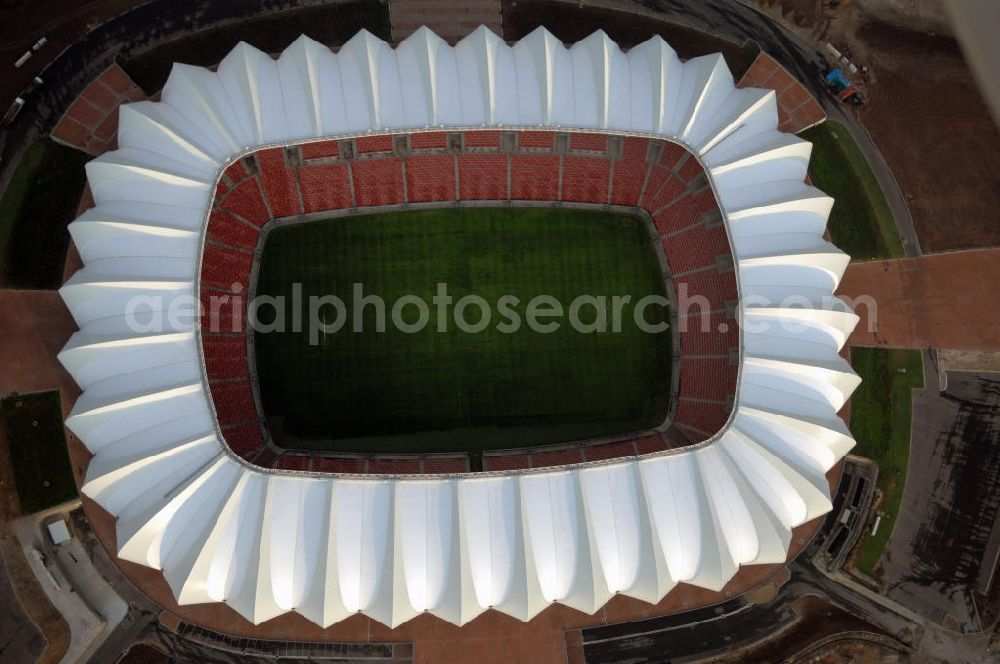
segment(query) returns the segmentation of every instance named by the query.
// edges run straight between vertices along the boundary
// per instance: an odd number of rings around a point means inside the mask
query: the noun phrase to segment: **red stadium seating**
[[[412,458],[373,458],[368,460],[367,469],[366,473],[373,474],[421,474],[421,460],[416,457]]]
[[[501,132],[492,130],[490,131],[473,131],[465,132],[464,137],[464,145],[466,148],[473,147],[483,147],[500,148]]]
[[[702,436],[695,436],[695,443],[713,435],[724,426],[732,410],[723,403],[695,401],[681,396],[677,403],[676,422],[678,426],[696,430]]]
[[[687,155],[687,151],[683,147],[678,144],[667,141],[664,141],[661,156],[657,163],[665,168],[672,171],[680,161]],[[694,165],[697,166],[697,161]]]
[[[406,161],[406,178],[408,201],[413,202],[450,201],[456,200],[455,159],[453,155],[410,156]]]
[[[444,149],[447,145],[447,133],[443,132],[423,132],[412,134],[410,138],[410,150],[439,149]]]
[[[484,470],[491,471],[498,471],[527,469],[531,467],[531,456],[528,454],[519,454],[485,453],[483,456]]]
[[[654,214],[662,208],[678,198],[685,190],[685,186],[672,172],[659,166],[652,166],[649,171],[649,175],[640,205],[650,213]]]
[[[636,450],[638,454],[648,454],[666,450],[669,448],[660,434],[637,437],[634,442]]]
[[[308,471],[310,468],[310,457],[305,455],[298,455],[282,454],[273,466],[274,468],[281,469],[301,471]]]
[[[644,138],[624,137],[623,142],[623,158],[615,162],[613,166],[614,172],[611,199],[611,204],[633,206],[638,204],[640,193],[646,176],[647,166],[646,159],[649,148],[649,140]]]
[[[712,229],[705,229],[701,227],[694,227],[688,231],[662,241],[670,268],[676,276],[693,270],[708,268],[716,271],[717,267],[716,257],[728,254],[728,240],[724,228],[720,226]]]
[[[363,458],[349,457],[324,457],[318,456],[313,459],[312,469],[314,472],[337,473],[362,473],[366,472],[367,460]]]
[[[358,154],[363,154],[383,152],[392,152],[393,148],[393,135],[380,135],[378,136],[367,136],[357,138],[355,142],[356,150]]]
[[[245,329],[244,321],[246,302],[243,294],[235,294],[227,291],[210,288],[203,285],[200,290],[199,297],[201,309],[201,329],[205,332],[216,332],[239,333]]]
[[[518,148],[534,148],[552,150],[554,146],[554,139],[555,133],[550,131],[522,131],[518,137]]]
[[[333,140],[305,144],[301,146],[302,156],[305,160],[325,158],[335,158],[339,156],[339,141]],[[303,183],[303,193],[305,193],[305,186]]]
[[[636,455],[636,449],[632,440],[625,440],[623,441],[615,441],[588,445],[583,448],[583,453],[586,461],[604,460]]]
[[[302,213],[295,171],[285,165],[284,152],[283,148],[273,148],[257,152],[257,159],[261,170],[260,177],[263,190],[275,217],[285,217],[297,215]]]
[[[241,291],[246,293],[252,261],[252,254],[225,247],[210,244],[205,246],[202,262],[202,284],[224,290],[239,290],[233,286],[237,283]]]
[[[233,378],[247,375],[246,339],[242,334],[204,334],[202,338],[202,344],[207,374],[211,380],[218,378]]]
[[[568,156],[564,158],[562,189],[562,200],[567,201],[596,203],[605,204],[608,200],[608,186],[610,174],[610,163],[606,158],[588,157],[576,157]]]
[[[734,272],[722,274],[714,270],[708,270],[703,272],[690,273],[675,279],[675,284],[680,300],[683,296],[692,297],[701,296],[707,298],[712,308],[720,308],[725,302],[737,299],[737,291]]]
[[[739,330],[737,321],[720,312],[700,314],[696,312],[692,315],[681,319],[677,322],[680,329],[681,356],[690,355],[728,355],[731,348],[739,347]]]
[[[678,169],[678,173],[682,180],[686,183],[690,182],[700,175],[703,171],[697,159],[690,155],[683,165]]]
[[[584,460],[582,450],[578,447],[561,449],[550,451],[533,451],[531,455],[532,468],[548,467],[580,463]]]
[[[570,150],[595,151],[605,153],[607,150],[607,136],[603,134],[595,134],[589,133],[575,132],[570,134]]]
[[[305,213],[326,211],[353,207],[350,176],[347,162],[310,165],[306,165],[299,169],[299,175]]]
[[[560,166],[559,157],[555,156],[529,154],[519,154],[511,157],[511,198],[515,200],[525,200],[548,201],[558,200],[559,186],[559,172]]]
[[[239,247],[253,250],[258,242],[259,232],[256,228],[235,218],[232,214],[220,209],[211,211],[207,230],[209,240],[235,247]]]
[[[232,163],[224,170],[224,174],[234,185],[240,182],[247,177],[251,175],[242,159],[238,159]]]
[[[240,184],[232,189],[220,203],[227,210],[238,215],[242,218],[255,224],[261,226],[271,219],[272,215],[265,202],[256,176],[245,180]]]
[[[723,400],[727,394],[733,392],[736,384],[738,369],[737,365],[729,363],[728,358],[682,357],[680,373],[680,394],[694,399]]]
[[[402,160],[395,158],[357,161],[352,164],[353,179],[357,206],[363,207],[400,204],[404,202]]]
[[[422,471],[425,474],[430,474],[461,473],[469,471],[469,461],[468,456],[443,457],[429,457],[424,459]]]
[[[228,427],[222,425],[222,434],[226,443],[234,453],[245,459],[250,460],[257,454],[263,445],[263,439],[258,422],[250,422]]]
[[[216,380],[210,383],[210,389],[220,425],[224,426],[258,419],[251,391],[249,380],[245,378],[237,380]]]
[[[507,196],[507,157],[498,155],[462,155],[458,157],[460,180],[460,197],[464,200],[505,200]]]

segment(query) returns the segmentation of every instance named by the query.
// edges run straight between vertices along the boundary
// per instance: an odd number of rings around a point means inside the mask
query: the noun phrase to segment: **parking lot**
[[[1000,546],[998,511],[1000,507],[1000,373],[948,372],[946,391],[939,392],[935,363],[925,361],[925,391],[914,393],[914,417],[908,475],[900,516],[881,562],[889,597],[934,621],[965,632],[982,629],[982,601],[991,584]]]

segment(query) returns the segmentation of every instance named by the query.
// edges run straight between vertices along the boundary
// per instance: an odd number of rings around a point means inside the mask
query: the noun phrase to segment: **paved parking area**
[[[884,580],[890,598],[936,622],[967,631],[980,629],[980,603],[991,582],[1000,544],[1000,426],[1000,373],[949,372],[946,391],[940,393],[934,363],[925,358],[926,390],[914,394],[914,421],[907,481],[897,523],[883,557]]]

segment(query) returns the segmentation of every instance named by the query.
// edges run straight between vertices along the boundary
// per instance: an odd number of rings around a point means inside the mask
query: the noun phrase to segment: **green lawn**
[[[127,54],[119,63],[136,83],[150,95],[161,89],[166,81],[174,62],[206,66],[216,65],[242,40],[268,53],[279,53],[303,33],[325,45],[342,45],[363,28],[385,40],[390,40],[389,10],[387,4],[378,0],[352,0],[347,2],[328,3],[268,13],[195,32],[135,53]]]
[[[0,416],[8,445],[22,514],[30,514],[75,498],[77,492],[65,440],[59,392],[53,391],[36,394],[10,396],[0,401]]]
[[[810,177],[816,186],[835,199],[828,227],[834,242],[855,260],[900,257],[904,255],[899,235],[890,209],[883,193],[866,159],[843,126],[832,120],[800,133],[802,138],[814,144],[809,170]]]
[[[923,387],[923,368],[920,350],[857,348],[851,350],[852,365],[863,381],[851,399],[851,429],[857,441],[854,454],[875,460],[879,466],[878,488],[883,492],[883,500],[879,509],[887,514],[874,538],[864,533],[859,544],[858,568],[865,573],[875,577],[879,559],[894,527],[905,484],[911,433],[912,389]]]
[[[620,433],[658,425],[666,413],[671,354],[670,331],[653,334],[638,329],[631,304],[623,309],[621,332],[583,333],[573,330],[565,316],[556,332],[535,332],[526,325],[527,302],[540,293],[553,296],[567,309],[577,295],[608,296],[631,295],[633,305],[642,295],[665,293],[651,242],[640,219],[626,215],[551,208],[456,208],[340,218],[277,228],[267,239],[256,293],[291,296],[291,282],[302,281],[304,295],[332,294],[344,299],[348,321],[340,331],[317,337],[318,345],[309,345],[307,324],[301,333],[259,333],[255,343],[264,408],[281,443],[288,448],[351,451],[470,451],[531,445]],[[429,324],[419,333],[404,333],[391,324],[391,305],[407,293],[419,296],[429,305]],[[479,295],[491,305],[492,320],[481,333],[458,331],[453,318],[455,303],[468,294]],[[364,333],[353,333],[353,283],[363,284],[365,294],[379,294],[386,302],[386,332],[376,332],[374,307],[364,309]],[[525,323],[517,333],[496,329],[507,320],[495,303],[507,293],[521,300],[513,309]],[[439,283],[445,283],[454,303],[448,308],[447,332],[438,332],[438,311],[432,300]],[[646,309],[648,322],[667,320],[665,307]],[[583,322],[594,322],[597,312],[588,305],[579,312]],[[479,309],[473,305],[464,314],[469,323],[479,322]],[[403,309],[407,323],[419,318],[416,306]],[[335,319],[334,307],[327,307],[320,317],[329,323]],[[260,318],[274,320],[266,307]]]
[[[0,201],[0,286],[11,288],[50,289],[60,286],[69,241],[68,224],[75,216],[86,179],[84,167],[90,156],[44,138],[36,142],[25,153]]]

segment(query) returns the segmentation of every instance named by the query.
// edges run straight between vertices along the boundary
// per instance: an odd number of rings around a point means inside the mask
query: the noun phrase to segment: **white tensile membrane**
[[[720,590],[742,565],[785,561],[793,529],[831,509],[826,473],[855,444],[837,412],[860,381],[838,353],[859,319],[832,296],[849,258],[822,238],[832,200],[803,182],[812,145],[779,131],[774,91],[737,89],[720,54],[683,61],[658,37],[624,52],[601,31],[568,48],[541,27],[511,47],[483,26],[453,47],[423,28],[394,49],[362,30],[337,53],[303,36],[275,60],[246,44],[237,45],[216,71],[175,64],[160,101],[129,104],[120,109],[119,149],[94,159],[86,168],[96,204],[69,227],[85,264],[60,291],[79,327],[59,357],[84,391],[66,422],[93,454],[82,491],[117,518],[119,557],[163,571],[179,603],[225,602],[255,624],[292,610],[325,627],[359,611],[392,627],[426,611],[459,625],[492,608],[526,621],[555,601],[592,614],[617,592],[654,603],[679,582]],[[414,478],[317,476],[285,471],[262,471],[234,457],[221,441],[199,359],[196,319],[172,320],[158,333],[136,334],[126,323],[124,307],[133,296],[195,297],[200,243],[218,175],[233,157],[263,145],[356,133],[495,126],[641,133],[682,143],[705,164],[734,244],[744,337],[735,414],[721,434],[702,446],[613,462],[519,473]]]

